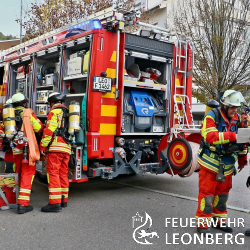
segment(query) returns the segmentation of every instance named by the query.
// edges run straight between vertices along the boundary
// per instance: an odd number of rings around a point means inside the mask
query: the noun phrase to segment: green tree
[[[9,35],[5,36],[1,31],[0,34],[0,40],[9,40],[16,39],[16,37],[11,35]]]
[[[176,31],[180,36],[185,35],[192,38],[195,55],[194,60],[193,76],[194,82],[198,87],[198,90],[193,92],[198,99],[204,102],[211,98],[215,98],[218,92],[228,89],[232,89],[244,91],[249,90],[250,74],[250,41],[249,18],[249,6],[248,1],[242,0],[176,0],[173,9],[174,16],[172,24],[168,20],[167,27],[169,28],[176,27]]]

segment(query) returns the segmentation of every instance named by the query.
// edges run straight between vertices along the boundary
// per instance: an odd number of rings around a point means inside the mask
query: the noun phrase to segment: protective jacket
[[[234,169],[235,162],[238,160],[239,165],[246,165],[247,161],[247,150],[246,145],[239,153],[233,152],[227,152],[226,144],[232,142],[236,142],[236,134],[239,127],[243,127],[240,121],[240,117],[237,113],[229,122],[222,109],[218,108],[220,112],[221,117],[218,125],[216,125],[216,119],[215,114],[212,110],[208,112],[204,119],[202,123],[202,134],[204,141],[205,146],[200,148],[198,152],[198,163],[204,167],[208,170],[213,172],[218,173],[219,169],[220,158],[224,163],[224,175],[228,175],[233,173]]]
[[[63,126],[62,121],[63,123],[63,119],[64,109],[68,109],[65,105],[58,103],[54,104],[48,116],[46,127],[44,130],[42,139],[40,145],[40,150],[45,150],[48,146],[49,148],[49,152],[57,152],[66,153],[70,155],[71,153],[71,145],[66,142],[64,138],[60,136],[59,131]]]
[[[31,190],[36,168],[36,164],[31,164],[30,160],[28,164],[23,164],[23,151],[22,144],[18,145],[14,148],[13,153],[13,157],[15,164],[16,168],[16,172],[19,173],[19,180],[20,186],[18,200],[18,205],[28,206],[30,201],[30,196]],[[44,126],[41,121],[37,118],[33,110],[30,114],[30,119],[31,125],[34,131],[34,132],[39,133],[43,131]],[[25,108],[21,106],[15,108],[15,114],[17,127],[17,131],[21,131],[20,130],[23,124],[23,112]],[[20,146],[21,148],[17,147]]]
[[[34,112],[32,112],[30,116],[30,118],[31,124],[35,133],[41,133],[43,130],[44,126],[41,121],[37,118]],[[15,114],[16,118],[20,117],[19,121],[16,121],[17,127],[19,132],[22,126],[23,118],[23,111],[25,108],[21,106],[15,108]],[[15,148],[13,148],[13,155],[22,154],[23,152],[22,148],[18,150],[15,150]]]
[[[68,197],[69,186],[68,175],[68,163],[70,158],[71,150],[71,145],[67,143],[63,137],[64,135],[62,131],[66,131],[61,129],[67,124],[63,124],[66,118],[63,117],[66,107],[65,105],[58,103],[54,104],[48,116],[46,127],[43,133],[42,139],[40,143],[40,150],[44,150],[49,146],[49,151],[47,163],[47,174],[49,194],[49,204],[54,204],[67,203]]]

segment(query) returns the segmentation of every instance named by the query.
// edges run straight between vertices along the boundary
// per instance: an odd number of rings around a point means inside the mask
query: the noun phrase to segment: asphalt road
[[[16,214],[16,209],[0,211],[1,222],[0,227],[0,249],[31,249],[106,249],[195,249],[243,249],[249,249],[250,237],[243,236],[245,229],[242,225],[236,226],[230,240],[225,240],[225,234],[216,229],[212,229],[214,242],[198,241],[196,237],[196,227],[192,225],[197,207],[198,181],[198,174],[194,173],[191,177],[184,179],[177,176],[171,177],[166,174],[157,176],[149,174],[142,176],[123,176],[111,181],[106,181],[99,179],[92,179],[85,183],[71,183],[70,188],[68,207],[57,213],[40,213],[40,208],[48,203],[48,194],[47,185],[42,183],[35,179],[31,196],[31,205],[35,206],[32,212],[21,215]],[[250,226],[250,204],[249,200],[250,190],[245,187],[245,183],[249,170],[246,168],[233,179],[233,189],[230,194],[228,215],[231,221],[241,219],[245,227]],[[143,237],[142,228],[148,232],[156,232],[158,237]],[[133,221],[132,217],[138,213],[143,221]],[[143,245],[139,243],[146,243],[145,239],[152,245]],[[146,222],[146,212],[149,217]],[[166,220],[171,223],[166,225]],[[186,225],[186,218],[189,223]],[[139,227],[145,223],[144,227]]]

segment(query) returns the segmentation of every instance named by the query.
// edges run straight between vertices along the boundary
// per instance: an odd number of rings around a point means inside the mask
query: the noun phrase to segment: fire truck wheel
[[[167,154],[169,162],[172,168],[176,169],[177,170],[181,170],[185,169],[190,166],[192,159],[192,150],[190,145],[186,139],[182,138],[174,138],[169,144],[167,150]]]

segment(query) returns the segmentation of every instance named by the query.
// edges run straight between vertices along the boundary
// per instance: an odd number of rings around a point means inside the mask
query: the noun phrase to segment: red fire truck
[[[77,161],[77,168],[69,170],[69,178],[71,182],[85,182],[91,177],[101,177],[105,179],[111,179],[121,174],[144,174],[148,172],[155,174],[165,173],[187,175],[194,171],[192,164],[193,156],[198,151],[191,144],[200,141],[200,129],[194,125],[191,110],[193,54],[192,42],[188,38],[184,40],[162,28],[139,22],[138,18],[140,13],[136,10],[131,12],[119,13],[117,8],[111,7],[87,18],[36,38],[9,49],[5,51],[0,60],[0,70],[2,105],[16,92],[23,92],[29,99],[29,107],[35,111],[38,118],[45,122],[49,108],[47,98],[50,93],[55,91],[66,94],[66,106],[73,100],[81,104],[81,121],[84,128],[84,146],[75,144],[73,148]],[[141,26],[138,35],[125,32],[125,27],[134,24]],[[46,175],[46,163],[38,162],[36,170]]]

